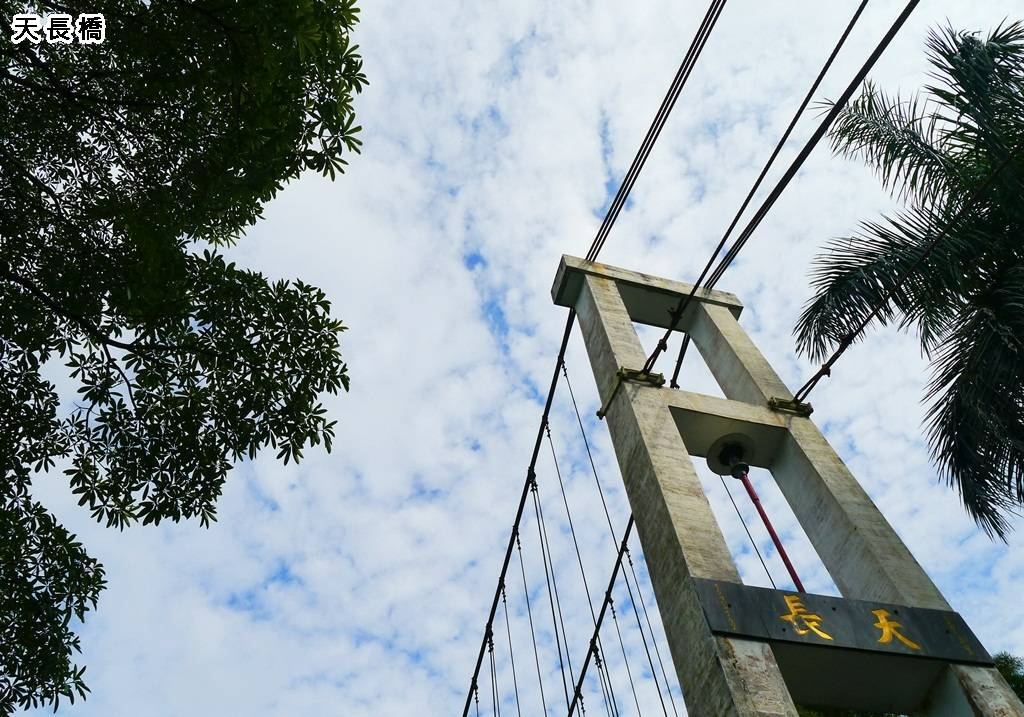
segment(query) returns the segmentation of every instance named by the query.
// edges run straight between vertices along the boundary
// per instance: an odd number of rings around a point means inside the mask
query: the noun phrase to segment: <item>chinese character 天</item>
[[[879,628],[881,635],[877,642],[881,644],[887,644],[891,643],[894,637],[900,642],[907,647],[914,650],[921,650],[920,646],[905,636],[900,632],[901,624],[890,619],[889,613],[885,608],[871,611],[878,618],[878,622],[874,623],[874,627]]]
[[[13,32],[10,38],[13,43],[17,44],[26,41],[36,44],[42,41],[43,18],[37,14],[31,13],[20,13],[13,16],[10,26]]]
[[[780,616],[780,619],[791,623],[796,633],[801,636],[813,633],[819,637],[830,641],[834,638],[822,629],[822,620],[821,616],[808,611],[799,595],[785,595],[784,599],[789,612]]]
[[[105,40],[106,27],[104,15],[99,13],[82,13],[77,18],[65,13],[54,13],[44,16],[34,13],[18,13],[13,16],[10,25],[12,32],[10,39],[13,44],[27,42],[37,45],[45,40],[49,44],[70,44],[76,41],[80,44],[102,44]]]

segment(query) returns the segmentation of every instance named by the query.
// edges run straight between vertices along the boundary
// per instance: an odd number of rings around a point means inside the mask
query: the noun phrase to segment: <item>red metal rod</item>
[[[806,592],[785,550],[779,537],[773,527],[768,516],[765,511],[754,488],[749,479],[747,471],[743,471],[739,477],[756,508],[764,524],[767,529],[774,544],[781,557],[798,592]]]

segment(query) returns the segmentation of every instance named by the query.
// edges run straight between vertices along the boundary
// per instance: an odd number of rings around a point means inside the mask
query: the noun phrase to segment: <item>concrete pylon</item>
[[[633,323],[666,328],[678,302],[692,286],[564,255],[551,291],[556,304],[575,308],[607,421],[689,714],[694,717],[795,715],[796,677],[779,667],[784,655],[772,640],[714,629],[701,602],[701,582],[741,583],[740,577],[690,457],[705,455],[716,438],[742,431],[758,446],[751,464],[769,468],[844,599],[920,609],[924,615],[955,616],[943,596],[808,416],[776,408],[793,396],[737,322],[743,304],[731,293],[699,290],[679,324],[699,350],[726,397],[722,399],[664,387],[638,373],[647,360]],[[933,716],[1024,717],[1024,708],[995,669],[987,665],[882,655],[893,665],[908,665],[908,686],[884,691],[899,681],[898,674],[883,682],[876,702]],[[815,646],[829,656],[843,653],[852,669],[874,657],[869,652]],[[860,704],[834,704],[825,706],[862,708]]]

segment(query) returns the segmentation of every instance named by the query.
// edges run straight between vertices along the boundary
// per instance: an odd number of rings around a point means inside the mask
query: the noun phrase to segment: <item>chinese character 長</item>
[[[914,650],[921,650],[920,646],[902,634],[898,629],[902,627],[900,623],[890,620],[888,611],[884,609],[872,610],[872,612],[878,619],[874,626],[880,629],[882,633],[878,640],[878,643],[885,644],[891,643],[894,637],[907,647]]]
[[[833,640],[833,637],[822,629],[822,616],[810,612],[804,605],[799,595],[785,595],[784,599],[789,610],[787,614],[781,615],[780,619],[791,623],[796,633],[801,636],[813,633],[824,639]]]
[[[46,30],[47,42],[52,43],[69,44],[75,40],[73,33],[74,28],[72,15],[67,14],[55,13],[46,16]]]

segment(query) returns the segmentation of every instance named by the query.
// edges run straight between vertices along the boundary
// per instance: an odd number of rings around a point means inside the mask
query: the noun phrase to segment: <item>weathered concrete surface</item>
[[[812,421],[807,418],[786,415],[785,420],[788,433],[770,471],[843,596],[856,599],[872,599],[934,609],[951,609],[945,598]],[[731,312],[721,306],[701,304],[693,323],[692,338],[727,397],[765,407],[771,397],[793,398],[790,392],[740,326]],[[946,670],[950,680],[942,681],[934,689],[949,692],[949,684],[960,686],[960,703],[970,704],[971,712],[964,712],[951,696],[941,700],[934,696],[928,714],[952,714],[1024,717],[1024,708],[994,668],[956,666]]]
[[[728,400],[626,382],[615,392],[619,368],[640,369],[646,358],[631,322],[667,326],[665,314],[692,286],[564,256],[553,291],[556,303],[576,307],[602,402],[608,405],[607,421],[650,570],[673,657],[691,715],[792,715],[796,713],[770,649],[764,643],[713,636],[706,625],[690,577],[698,577],[739,582],[739,576],[696,474],[682,436],[687,434],[698,448],[709,440],[705,430],[684,424],[697,421],[725,426],[744,424],[765,448],[767,464],[843,596],[949,610],[945,599],[810,419],[770,411],[767,400],[793,396],[739,325],[740,300],[723,292],[700,292],[682,320]],[[951,666],[933,688],[925,713],[934,717],[1024,717],[1024,708],[997,672],[991,668]]]
[[[739,582],[739,575],[665,401],[664,390],[626,382],[615,393],[606,417],[647,562],[689,714],[710,716],[797,715],[769,645],[760,642],[713,636],[705,620],[690,577],[695,576]],[[626,308],[613,281],[587,275],[576,308],[602,401],[607,402],[615,389],[617,369],[641,367],[645,357]]]
[[[670,311],[676,308],[681,297],[689,294],[693,285],[665,279],[564,255],[560,264],[552,289],[552,297],[556,305],[574,307],[579,299],[585,276],[597,276],[614,280],[618,285],[621,299],[633,321],[667,329],[671,321]],[[715,290],[699,290],[695,296],[695,300],[725,307],[737,317],[743,307],[738,298],[729,293]],[[692,319],[696,302],[692,302],[682,318],[679,328],[687,328]]]

